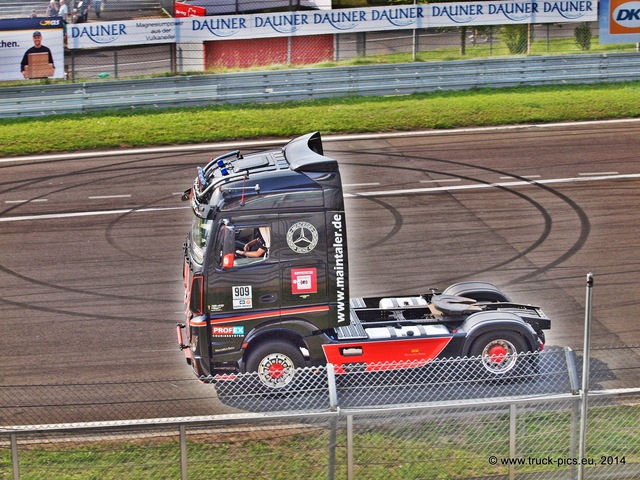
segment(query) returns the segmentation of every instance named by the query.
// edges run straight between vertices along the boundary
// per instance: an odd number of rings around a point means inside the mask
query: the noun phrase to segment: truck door
[[[280,274],[282,278],[282,303],[283,311],[288,307],[301,311],[299,307],[306,307],[310,310],[318,310],[313,306],[328,305],[327,278],[327,253],[325,216],[323,212],[308,214],[280,214],[279,219],[280,237],[282,241],[279,254],[280,262]],[[328,311],[324,309],[323,313],[315,312],[312,317],[303,313],[304,318],[310,319],[317,326],[322,329],[325,324]]]
[[[249,218],[225,219],[219,225],[216,241],[213,246],[207,276],[207,308],[210,315],[213,335],[230,332],[239,340],[255,326],[261,322],[279,321],[281,303],[280,288],[279,265],[277,254],[272,244],[277,231],[276,218],[261,217],[253,221]]]

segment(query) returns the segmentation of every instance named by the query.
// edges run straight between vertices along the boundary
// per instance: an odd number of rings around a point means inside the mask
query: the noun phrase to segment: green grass
[[[234,105],[157,110],[107,111],[98,113],[55,116],[44,118],[0,119],[0,157],[49,153],[197,143],[270,137],[286,138],[316,130],[324,133],[390,132],[461,127],[635,117],[640,115],[640,82],[573,86],[525,87],[463,91],[447,91],[406,96],[341,98],[300,102]],[[459,46],[420,52],[416,61],[461,60],[509,55],[497,39],[495,44],[467,42],[466,54],[461,56]],[[571,38],[533,41],[531,55],[596,53],[635,51],[635,44],[600,45],[594,37],[591,50],[583,52]],[[266,69],[316,68],[351,65],[406,63],[414,60],[409,52],[300,66],[274,65]],[[236,70],[218,69],[206,73],[224,73]],[[346,0],[342,3],[361,3],[361,0]],[[265,66],[256,68],[244,70],[265,70]],[[61,83],[47,80],[43,83]]]
[[[640,82],[587,85],[528,87],[438,92],[404,96],[376,97],[356,97],[284,103],[236,105],[139,111],[110,111],[92,114],[61,115],[42,118],[0,119],[0,156],[9,156],[90,150],[184,144],[269,137],[287,138],[317,130],[325,134],[367,132],[390,132],[461,127],[636,117],[640,116]]]

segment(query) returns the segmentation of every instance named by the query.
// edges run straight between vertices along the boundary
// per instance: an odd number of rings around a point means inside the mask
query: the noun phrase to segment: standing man
[[[67,46],[67,34],[68,12],[69,14],[67,3],[66,5],[66,0],[60,0],[60,4],[58,14],[59,17],[62,17],[63,25],[63,31],[64,45]]]
[[[35,31],[33,34],[33,38],[34,46],[28,49],[25,53],[21,62],[21,71],[24,78],[30,78],[30,76],[26,70],[26,67],[29,63],[29,55],[32,54],[44,53],[48,54],[48,62],[51,66],[51,75],[46,76],[52,76],[55,69],[52,53],[50,49],[42,44],[42,36],[40,31]]]
[[[68,12],[69,14],[67,3],[66,5],[66,0],[60,0],[60,7],[58,12],[58,16],[62,17],[62,18],[66,25],[66,23],[68,20]]]
[[[54,17],[58,16],[58,8],[55,2],[55,0],[50,0],[50,2],[46,10],[46,16],[49,17]]]
[[[93,0],[93,4],[95,13],[97,18],[98,18],[99,20],[102,9],[102,0]]]

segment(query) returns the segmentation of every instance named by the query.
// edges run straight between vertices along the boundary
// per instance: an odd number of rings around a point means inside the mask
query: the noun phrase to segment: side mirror
[[[235,261],[235,242],[236,234],[234,226],[223,225],[222,250],[222,269],[230,269],[234,267]]]

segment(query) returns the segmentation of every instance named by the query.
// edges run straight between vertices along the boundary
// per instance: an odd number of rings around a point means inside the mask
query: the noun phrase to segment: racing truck
[[[413,368],[440,358],[478,357],[489,376],[501,377],[514,369],[530,353],[544,349],[544,330],[550,329],[550,321],[538,306],[516,303],[492,283],[477,281],[458,282],[440,292],[429,288],[423,293],[394,296],[349,298],[349,262],[345,206],[338,161],[325,156],[319,131],[295,138],[281,148],[244,155],[238,150],[226,153],[197,168],[194,184],[181,197],[190,203],[194,221],[185,241],[183,273],[186,321],[177,325],[178,344],[199,379],[234,379],[238,373],[256,372],[261,383],[276,390],[290,384],[298,368],[333,364],[336,373],[367,370]]]

